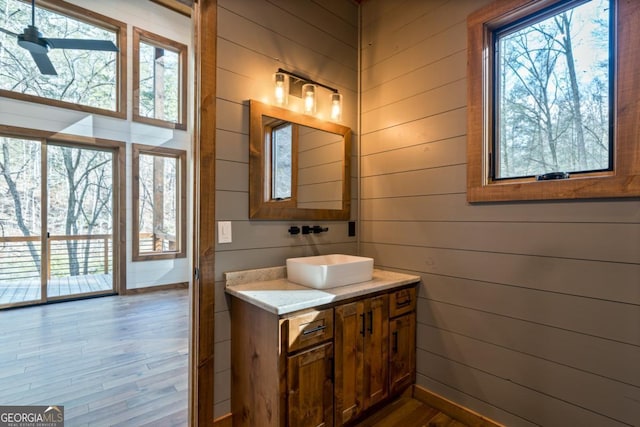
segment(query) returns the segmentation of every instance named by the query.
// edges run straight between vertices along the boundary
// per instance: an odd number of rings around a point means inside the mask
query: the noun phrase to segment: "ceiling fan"
[[[18,45],[27,50],[31,55],[41,73],[45,75],[58,75],[52,63],[47,54],[50,49],[71,49],[101,51],[110,51],[117,52],[118,48],[113,42],[106,40],[78,39],[52,38],[44,38],[35,25],[35,0],[31,0],[31,24],[26,27],[22,34],[17,34],[0,27],[0,31],[17,38]]]

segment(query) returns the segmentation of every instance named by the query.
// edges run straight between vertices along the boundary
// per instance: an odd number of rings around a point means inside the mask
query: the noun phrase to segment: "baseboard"
[[[467,425],[478,427],[504,427],[503,425],[494,421],[471,410],[453,402],[418,385],[414,385],[413,390],[413,397],[418,400]]]
[[[214,427],[232,427],[232,413],[229,413],[214,420]]]
[[[140,288],[126,289],[125,295],[139,294],[166,290],[183,289],[188,289],[189,285],[188,282],[183,282],[179,283],[153,286]]]

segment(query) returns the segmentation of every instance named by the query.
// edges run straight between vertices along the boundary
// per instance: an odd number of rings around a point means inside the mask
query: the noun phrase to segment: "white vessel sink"
[[[317,289],[327,289],[371,280],[373,271],[373,259],[371,258],[339,254],[332,254],[327,255],[293,258],[286,259],[287,273],[287,277],[289,281]]]

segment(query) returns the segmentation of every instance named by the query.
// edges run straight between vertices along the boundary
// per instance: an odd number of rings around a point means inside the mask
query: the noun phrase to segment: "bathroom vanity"
[[[232,359],[232,409],[234,426],[291,427],[341,426],[356,420],[370,408],[401,393],[415,381],[415,327],[416,287],[420,277],[374,269],[372,280],[328,289],[313,289],[286,280],[285,266],[261,269],[226,273],[226,292],[231,295]]]

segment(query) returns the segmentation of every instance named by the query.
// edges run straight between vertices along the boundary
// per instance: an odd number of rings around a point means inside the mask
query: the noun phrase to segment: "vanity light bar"
[[[274,95],[276,104],[282,106],[286,105],[288,100],[287,94],[302,98],[304,102],[304,109],[306,114],[315,114],[317,102],[317,87],[322,87],[332,92],[331,97],[331,119],[335,121],[341,120],[342,112],[342,96],[337,89],[315,81],[301,75],[279,68],[274,75],[274,85],[275,83]],[[286,76],[290,77],[287,80]]]

